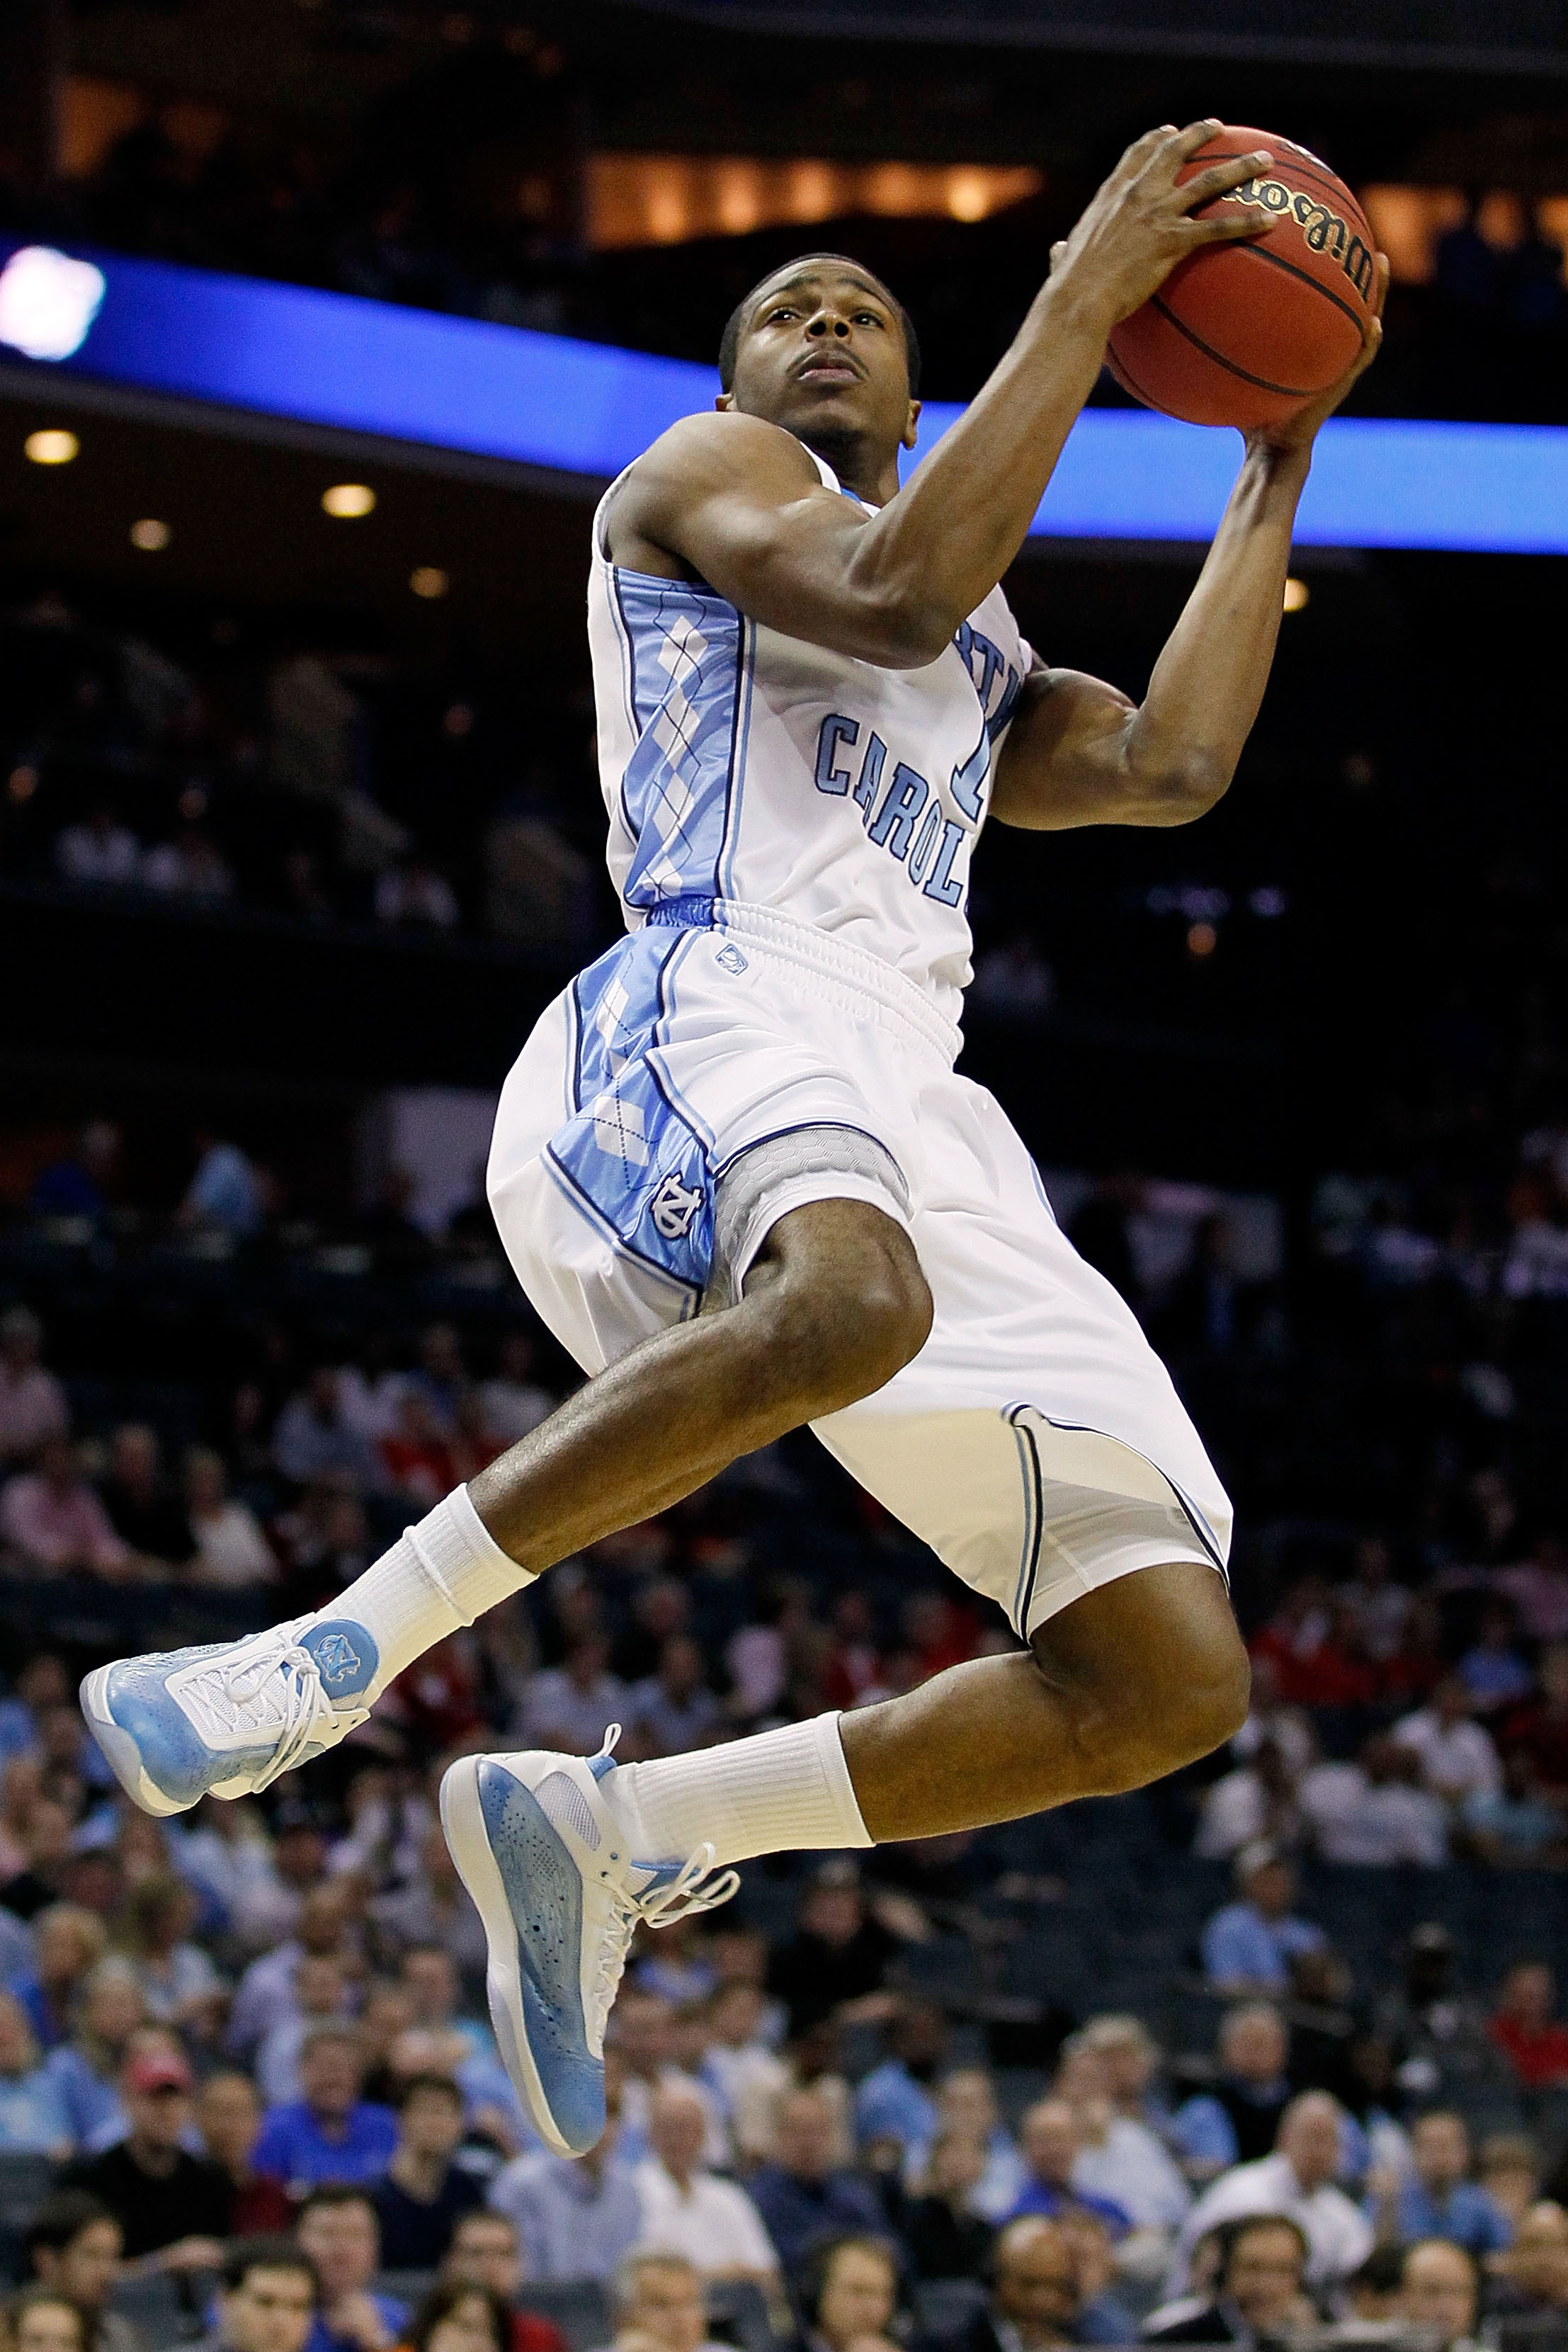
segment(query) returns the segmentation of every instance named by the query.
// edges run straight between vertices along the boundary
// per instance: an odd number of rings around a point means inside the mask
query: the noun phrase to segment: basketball
[[[1207,247],[1178,263],[1153,296],[1116,327],[1110,339],[1108,362],[1118,382],[1143,404],[1194,424],[1250,428],[1278,422],[1336,383],[1356,360],[1374,296],[1376,240],[1352,192],[1323,163],[1288,139],[1245,127],[1226,126],[1184,164],[1177,177],[1183,183],[1209,165],[1266,149],[1275,159],[1264,173],[1200,208],[1198,219],[1242,201],[1263,208],[1271,218],[1267,233],[1251,242]]]

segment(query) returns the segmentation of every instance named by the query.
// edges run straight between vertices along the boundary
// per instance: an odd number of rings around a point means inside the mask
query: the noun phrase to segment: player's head
[[[742,299],[726,324],[718,357],[722,392],[718,404],[783,425],[826,454],[852,447],[890,462],[900,445],[913,446],[919,411],[920,351],[914,330],[901,304],[872,272],[845,256],[816,254],[799,257],[769,274]]]

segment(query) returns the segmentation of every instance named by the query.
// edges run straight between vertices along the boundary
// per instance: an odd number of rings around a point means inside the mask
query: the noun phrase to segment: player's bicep
[[[997,760],[989,813],[1001,823],[1029,829],[1064,829],[1100,823],[1139,824],[1157,821],[1144,806],[1145,796],[1126,758],[1129,732],[1137,707],[1116,688],[1079,672],[1047,667],[1037,659],[1026,678]]]

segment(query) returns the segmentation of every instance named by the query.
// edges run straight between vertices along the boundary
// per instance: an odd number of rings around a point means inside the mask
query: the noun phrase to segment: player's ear
[[[921,412],[921,403],[912,398],[908,404],[905,425],[900,436],[901,446],[912,449],[917,442],[919,419]]]
[[[714,405],[716,410],[721,412],[732,411],[734,407],[734,395],[731,392],[721,392],[715,399]]]

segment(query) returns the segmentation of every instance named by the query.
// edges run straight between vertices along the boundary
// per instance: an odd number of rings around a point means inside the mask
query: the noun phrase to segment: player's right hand
[[[1241,203],[1209,219],[1192,219],[1193,211],[1253,177],[1273,160],[1267,149],[1209,166],[1178,186],[1176,173],[1224,126],[1209,118],[1181,130],[1166,125],[1147,133],[1128,149],[1068,237],[1052,247],[1050,282],[1085,303],[1108,337],[1111,329],[1148,299],[1179,260],[1207,245],[1237,241],[1264,233],[1273,217],[1261,207]]]

